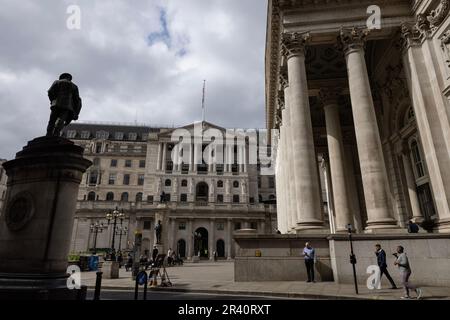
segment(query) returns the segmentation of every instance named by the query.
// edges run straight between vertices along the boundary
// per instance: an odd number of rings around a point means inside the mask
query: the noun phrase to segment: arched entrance
[[[204,228],[199,228],[195,231],[194,236],[194,254],[198,256],[200,254],[201,259],[202,258],[208,258],[208,231]]]
[[[185,240],[181,239],[177,241],[177,255],[181,258],[185,258],[186,256],[186,244]]]
[[[209,188],[208,184],[204,182],[201,182],[197,184],[196,189],[196,202],[208,202],[208,194]]]
[[[224,258],[225,256],[225,244],[223,240],[222,239],[218,239],[220,240],[217,240],[216,245],[217,254],[218,258]]]

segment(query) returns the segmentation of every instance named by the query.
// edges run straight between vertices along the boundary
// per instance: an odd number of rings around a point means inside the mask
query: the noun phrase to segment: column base
[[[389,219],[385,219],[373,221],[369,221],[368,220],[366,229],[363,231],[366,233],[407,233],[407,230],[404,229],[399,227],[394,219],[390,218]]]
[[[448,219],[440,219],[437,224],[436,231],[436,232],[441,233],[450,233],[450,218],[446,218]]]
[[[325,227],[323,221],[317,220],[312,220],[314,221],[310,221],[299,223],[293,228],[295,234],[314,233],[325,233],[323,234],[329,233],[329,229]]]

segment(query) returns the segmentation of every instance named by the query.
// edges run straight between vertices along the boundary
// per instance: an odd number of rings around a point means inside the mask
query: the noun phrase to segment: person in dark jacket
[[[385,252],[382,248],[380,244],[376,244],[375,249],[376,247],[376,251],[375,253],[377,257],[377,263],[380,269],[380,280],[381,282],[381,278],[384,274],[391,284],[391,289],[397,289],[397,287],[394,281],[390,275],[387,269],[386,253]]]

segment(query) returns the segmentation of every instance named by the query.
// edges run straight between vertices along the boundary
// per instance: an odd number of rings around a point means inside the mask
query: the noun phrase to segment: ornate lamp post
[[[108,227],[104,225],[98,221],[94,223],[93,222],[90,226],[90,229],[91,233],[94,233],[94,241],[93,252],[95,255],[96,251],[97,239],[98,233],[102,233],[105,228],[107,228]]]
[[[356,266],[357,260],[353,250],[352,235],[353,228],[351,224],[348,224],[347,226],[349,238],[350,246],[350,252],[351,250],[350,259],[350,263],[352,264],[353,270],[354,281],[355,289],[356,294],[359,294],[358,289],[357,279],[356,270]]]
[[[106,217],[108,221],[108,225],[112,224],[113,226],[113,235],[111,247],[110,260],[114,261],[116,260],[115,249],[115,237],[117,229],[117,223],[118,218],[120,221],[120,225],[122,225],[124,218],[125,220],[125,215],[123,209],[120,212],[116,206],[115,210],[109,212],[106,216]]]
[[[121,251],[121,243],[122,235],[126,235],[128,231],[128,228],[125,226],[120,225],[120,226],[117,227],[116,234],[117,235],[119,236],[119,246],[118,250]]]

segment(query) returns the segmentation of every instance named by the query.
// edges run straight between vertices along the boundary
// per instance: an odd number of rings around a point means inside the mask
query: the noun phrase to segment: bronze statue
[[[156,238],[157,244],[161,244],[161,237],[162,229],[161,220],[158,220],[158,223],[155,227]]]
[[[72,76],[67,73],[60,74],[59,80],[56,80],[48,91],[48,96],[51,103],[51,113],[49,122],[47,128],[47,136],[59,136],[62,130],[65,126],[69,125],[72,120],[77,120],[82,107],[82,103],[77,86],[72,81]]]

